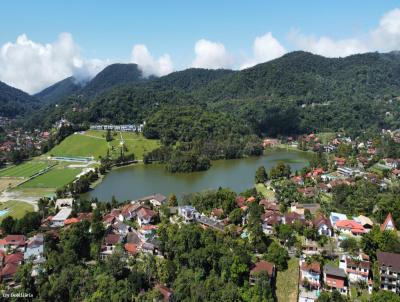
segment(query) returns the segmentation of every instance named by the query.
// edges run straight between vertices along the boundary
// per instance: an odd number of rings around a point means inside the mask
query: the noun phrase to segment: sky
[[[353,54],[374,51],[386,52],[400,49],[400,1],[345,0],[325,1],[309,0],[305,1],[231,0],[188,0],[104,1],[100,0],[38,1],[13,1],[0,2],[0,81],[33,94],[56,82],[72,75],[79,79],[87,79],[92,77],[107,65],[117,62],[137,63],[145,76],[153,75],[162,76],[174,71],[194,67],[215,69],[219,68],[242,69],[277,58],[290,51],[303,50],[329,57],[341,57]]]

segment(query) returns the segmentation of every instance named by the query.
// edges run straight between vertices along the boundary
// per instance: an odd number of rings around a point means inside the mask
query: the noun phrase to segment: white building
[[[64,226],[64,222],[70,215],[72,211],[72,209],[70,208],[63,208],[52,218],[52,222],[51,226],[54,227],[59,227]]]

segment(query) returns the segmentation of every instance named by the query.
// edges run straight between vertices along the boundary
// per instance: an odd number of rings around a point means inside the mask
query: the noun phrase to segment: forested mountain
[[[137,64],[113,64],[106,67],[93,78],[80,92],[82,94],[88,97],[96,96],[101,93],[114,87],[119,86],[130,84],[133,84],[146,81],[148,79],[143,77],[142,73]]]
[[[58,102],[62,100],[66,97],[71,95],[79,91],[83,87],[85,83],[82,83],[72,76],[71,76],[54,84],[38,93],[33,96],[44,102],[49,103],[53,103]]]
[[[242,126],[250,127],[253,133],[260,135],[286,135],[318,130],[336,130],[340,129],[356,131],[372,127],[400,127],[399,116],[399,101],[396,97],[400,96],[400,55],[394,52],[385,54],[371,53],[350,56],[345,58],[328,58],[300,51],[286,54],[281,58],[240,71],[220,70],[189,69],[158,78],[144,79],[135,64],[115,64],[108,67],[92,80],[82,91],[81,95],[73,95],[63,101],[58,108],[48,107],[41,112],[40,121],[44,120],[48,124],[63,115],[74,122],[105,122],[124,123],[148,120],[157,112],[178,110],[182,106],[201,106],[202,110],[209,112],[224,113],[242,121]]]
[[[9,117],[13,117],[24,114],[28,112],[33,108],[38,109],[39,107],[39,101],[35,98],[24,92],[20,90],[10,86],[0,81],[0,116]]]

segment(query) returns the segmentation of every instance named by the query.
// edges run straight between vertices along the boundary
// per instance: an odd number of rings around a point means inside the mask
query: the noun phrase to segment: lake
[[[140,164],[122,167],[114,169],[105,176],[102,182],[95,187],[92,191],[83,195],[83,197],[90,198],[98,198],[99,201],[110,201],[113,195],[120,201],[131,200],[156,193],[160,193],[167,196],[173,193],[180,197],[188,193],[203,191],[209,189],[216,189],[219,187],[228,187],[239,193],[254,186],[254,176],[257,168],[263,164],[268,172],[278,161],[283,161],[287,163],[291,166],[292,171],[298,170],[308,165],[310,157],[310,153],[280,149],[266,151],[265,156],[230,160],[222,160],[214,161],[211,168],[206,171],[187,173],[177,173],[173,174],[166,171],[164,166],[159,164],[154,164],[146,165]]]

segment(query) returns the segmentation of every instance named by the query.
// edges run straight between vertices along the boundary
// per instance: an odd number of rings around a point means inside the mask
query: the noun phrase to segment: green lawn
[[[257,191],[257,192],[261,193],[264,197],[268,199],[272,199],[275,198],[275,194],[272,190],[268,189],[263,185],[265,184],[256,184],[255,187]]]
[[[113,157],[116,157],[120,155],[121,141],[121,136],[119,132],[113,135],[113,140],[108,143],[105,139],[106,131],[87,131],[83,134],[73,134],[68,137],[60,144],[54,147],[47,155],[60,156],[92,156],[97,159],[101,156],[106,156],[108,150]],[[160,146],[159,140],[150,140],[145,138],[140,134],[129,132],[122,132],[122,137],[127,148],[126,155],[133,153],[137,159],[142,159],[144,154]]]
[[[288,269],[284,271],[279,271],[277,275],[276,288],[276,294],[278,302],[297,302],[298,290],[299,268],[298,258],[291,258],[288,263]]]
[[[323,144],[326,144],[334,138],[335,138],[336,134],[337,133],[331,132],[320,132],[316,134],[317,136]]]
[[[0,177],[21,177],[28,178],[33,175],[49,166],[50,165],[46,162],[38,161],[31,161],[15,166],[1,170],[0,171]]]
[[[0,210],[4,210],[6,209],[10,211],[6,214],[2,216],[0,216],[0,223],[6,216],[11,216],[15,218],[20,218],[24,216],[27,212],[31,212],[35,210],[34,209],[33,206],[25,202],[15,200],[11,200],[4,203],[0,203]]]
[[[48,172],[33,179],[25,183],[18,187],[22,189],[29,188],[53,188],[55,189],[60,188],[74,180],[77,174],[81,173],[81,169],[74,169],[63,167],[56,167]]]

